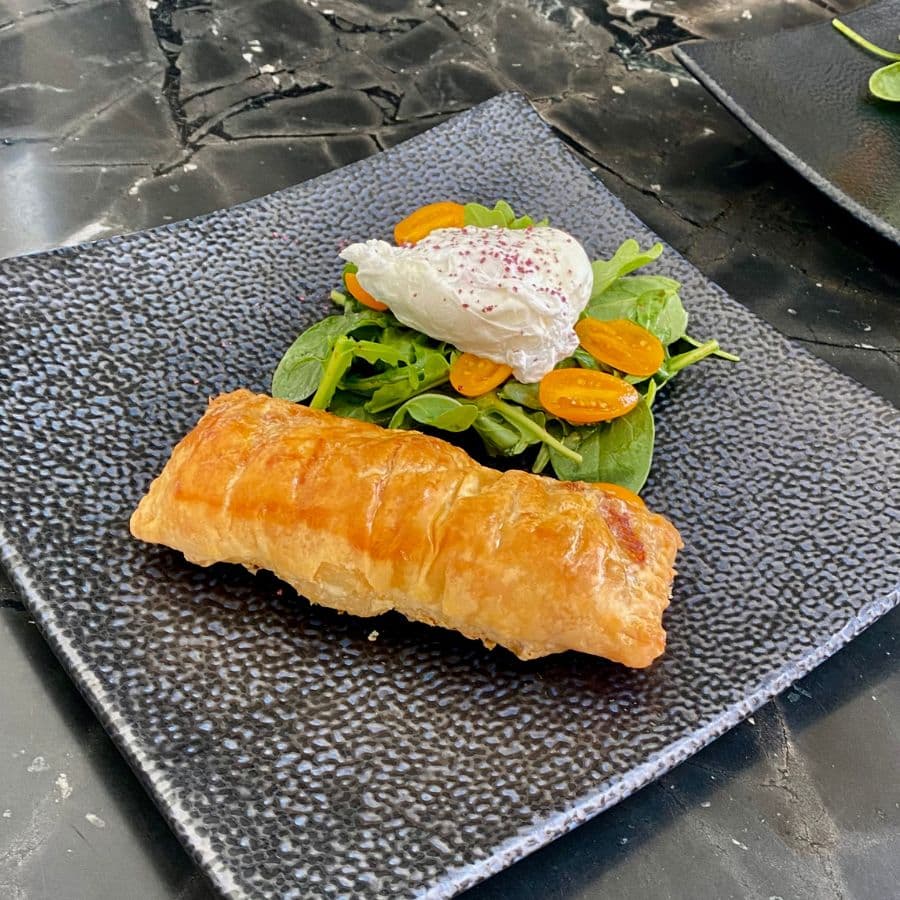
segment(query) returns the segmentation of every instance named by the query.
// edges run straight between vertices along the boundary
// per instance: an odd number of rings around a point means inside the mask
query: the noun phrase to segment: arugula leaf
[[[740,357],[737,355],[718,348],[710,355],[733,362],[740,362]],[[681,339],[693,347],[698,348],[704,346],[705,343],[686,334],[684,334]]]
[[[357,340],[354,347],[354,356],[363,359],[371,364],[378,362],[383,362],[396,367],[400,362],[410,362],[411,356],[405,353],[397,346],[393,346],[380,342],[368,340]]]
[[[444,383],[449,379],[450,364],[445,353],[422,345],[414,345],[415,360],[412,364],[389,370],[382,376],[374,376],[367,380],[371,385],[381,377],[384,382],[376,388],[366,406],[367,411],[374,414],[399,405],[418,394]]]
[[[594,279],[591,300],[601,294],[616,280],[640,267],[656,260],[663,252],[662,244],[658,243],[654,245],[646,251],[641,251],[638,242],[632,239],[628,239],[622,243],[610,260],[597,260],[592,263],[592,267]]]
[[[882,58],[896,61],[900,61],[900,53],[889,51],[882,48],[869,41],[853,29],[838,18],[833,18],[831,22],[832,26],[851,40],[870,52]]]
[[[673,378],[676,374],[689,366],[701,361],[706,358],[721,352],[717,340],[710,340],[704,343],[695,345],[691,350],[671,356],[667,356],[660,369],[654,377],[657,383],[659,388]]]
[[[511,455],[517,455],[534,443],[543,442],[555,449],[557,453],[567,457],[575,462],[580,460],[579,453],[568,447],[546,429],[546,415],[542,412],[528,413],[518,406],[501,400],[496,393],[490,392],[476,399],[475,403],[486,415],[477,419],[474,425],[477,431],[483,418],[490,421],[490,427],[499,426],[498,418],[504,420],[504,425],[518,434],[518,439],[502,452]],[[499,432],[499,427],[493,429]]]
[[[352,333],[365,326],[383,326],[391,320],[384,314],[371,309],[361,312],[330,316],[315,324],[299,335],[283,356],[274,373],[271,390],[273,396],[298,402],[306,399],[316,392],[323,375],[325,364],[338,338]]]
[[[396,411],[388,424],[389,428],[407,428],[407,420],[411,419],[425,425],[451,432],[460,432],[470,428],[480,413],[478,409],[473,403],[462,402],[444,394],[426,393],[417,396],[403,403]]]
[[[535,223],[530,216],[522,216],[517,218],[511,206],[505,200],[498,200],[493,209],[477,203],[468,203],[464,205],[464,222],[465,226],[490,227],[501,227],[513,229],[522,229],[535,226],[540,227],[548,225],[547,218]]]
[[[331,353],[323,369],[323,373],[315,393],[310,402],[310,408],[317,409],[327,409],[343,375],[351,365],[354,355],[355,343],[352,339],[342,335],[337,338]]]
[[[643,486],[651,468],[655,431],[653,416],[646,400],[642,399],[629,413],[602,426],[590,426],[573,429],[563,440],[566,446],[577,451],[582,456],[582,462],[576,465],[551,447],[549,454],[554,471],[561,480],[616,483],[637,493]]]

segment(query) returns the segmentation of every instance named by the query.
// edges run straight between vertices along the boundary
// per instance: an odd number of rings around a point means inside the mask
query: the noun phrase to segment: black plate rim
[[[692,51],[714,44],[736,45],[753,42],[765,41],[767,38],[752,38],[725,42],[711,41],[692,41],[674,48],[674,56],[694,78],[704,87],[736,118],[750,131],[803,177],[840,206],[888,240],[900,245],[900,229],[893,226],[858,201],[852,198],[775,137],[743,108],[722,85],[705,70],[700,62],[692,55]],[[817,23],[792,30],[799,31],[818,29],[830,23]]]

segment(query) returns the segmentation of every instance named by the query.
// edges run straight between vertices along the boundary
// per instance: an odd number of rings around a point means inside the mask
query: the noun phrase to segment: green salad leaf
[[[542,406],[539,397],[539,385],[534,383],[530,384],[524,384],[510,378],[502,387],[498,393],[502,399],[509,400],[531,410],[541,410]]]
[[[322,378],[326,361],[331,354],[338,337],[349,335],[368,326],[381,327],[385,319],[385,314],[370,310],[348,314],[328,316],[299,335],[280,361],[273,376],[272,389],[273,396],[299,402],[305,400],[314,394]]]
[[[900,61],[876,69],[869,78],[868,86],[871,93],[880,99],[893,102],[900,102]]]
[[[464,205],[464,221],[466,226],[489,227],[500,227],[514,229],[522,229],[535,226],[540,227],[548,225],[547,219],[536,222],[529,216],[516,217],[515,213],[510,205],[504,200],[500,200],[491,208],[475,203],[468,203]]]
[[[310,407],[316,409],[327,409],[342,377],[349,368],[355,354],[355,341],[341,334],[335,341],[331,352],[325,363],[319,383],[310,403]]]
[[[639,403],[627,414],[608,422],[575,426],[550,414],[541,405],[539,384],[524,384],[510,378],[496,390],[474,398],[459,395],[448,382],[456,348],[403,325],[389,312],[372,311],[350,296],[345,287],[330,294],[343,313],[327,317],[302,333],[287,350],[273,376],[272,395],[391,428],[425,428],[450,434],[475,432],[489,457],[513,457],[536,473],[551,469],[559,479],[617,483],[636,492],[643,487],[651,466],[655,432],[652,406],[658,389],[686,368],[712,356],[738,361],[714,340],[699,341],[686,333],[688,318],[677,281],[661,275],[632,274],[639,268],[658,259],[663,249],[659,243],[642,252],[636,240],[627,240],[610,259],[593,262],[594,289],[583,315],[601,320],[630,319],[657,337],[665,347],[664,361],[657,372],[646,377],[624,376],[579,347],[557,367],[599,370],[623,376],[642,394]],[[465,205],[465,223],[481,227],[522,228],[545,225],[526,216],[517,217],[509,204],[501,200],[493,208],[473,203]],[[356,268],[348,263],[341,278]]]
[[[632,320],[652,333],[666,346],[682,338],[686,331],[688,316],[679,295],[679,282],[660,276],[624,276],[614,280],[604,292],[591,299],[583,315],[604,321],[623,318]]]
[[[549,448],[549,459],[557,476],[562,480],[615,483],[638,493],[646,481],[652,462],[655,433],[654,419],[649,405],[643,398],[627,415],[596,426],[582,426],[571,430],[564,439],[566,446],[578,452],[582,458],[581,464],[559,454],[554,448]]]
[[[374,385],[377,380],[382,381],[375,388],[366,404],[367,411],[373,414],[388,410],[423,392],[428,391],[448,381],[450,366],[449,353],[423,346],[416,346],[414,350],[414,359],[410,364],[387,370],[379,376],[372,376],[368,381],[368,385]],[[352,381],[346,385],[352,387]]]
[[[388,428],[405,428],[410,420],[435,428],[452,432],[461,432],[471,427],[479,415],[479,408],[473,403],[461,401],[444,394],[429,393],[418,395],[403,403],[392,416]]]
[[[658,243],[654,245],[646,251],[641,251],[638,242],[632,239],[628,239],[621,244],[610,261],[597,260],[592,263],[593,279],[592,299],[605,292],[614,281],[659,258],[663,251],[662,244]]]

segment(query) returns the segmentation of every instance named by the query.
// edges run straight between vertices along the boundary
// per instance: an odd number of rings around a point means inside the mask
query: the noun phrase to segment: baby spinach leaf
[[[415,357],[416,346],[427,345],[430,339],[423,335],[406,327],[388,327],[383,330],[379,338],[380,343],[397,351],[405,361],[412,361]]]
[[[900,62],[895,62],[879,68],[874,71],[870,77],[868,84],[870,92],[876,97],[883,100],[894,102],[900,102]]]
[[[681,285],[678,282],[662,276],[633,275],[625,276],[615,280],[603,293],[592,298],[588,307],[601,306],[610,306],[620,303],[634,302],[645,294],[661,294],[667,296],[677,294]]]
[[[603,425],[581,427],[572,430],[564,439],[566,446],[577,451],[582,456],[582,463],[576,464],[550,447],[550,461],[559,479],[616,483],[637,493],[643,487],[651,467],[655,432],[653,414],[643,398],[628,414]]]
[[[590,369],[597,371],[601,371],[605,370],[595,358],[580,346],[573,352],[572,357],[580,367]]]
[[[658,243],[654,245],[646,251],[641,251],[638,242],[632,239],[628,239],[622,243],[610,260],[597,260],[592,263],[593,277],[592,300],[600,295],[617,279],[657,259],[663,251],[662,244]]]
[[[373,422],[377,420],[367,412],[364,407],[367,398],[362,395],[338,389],[334,394],[328,407],[329,411],[338,416],[357,419],[362,421]]]
[[[660,276],[628,276],[616,280],[605,292],[589,303],[585,310],[584,315],[604,321],[622,318],[630,319],[655,335],[665,346],[683,337],[687,326],[688,316],[678,294],[679,282]]]
[[[683,337],[687,326],[688,315],[677,293],[666,293],[662,291],[652,291],[642,294],[637,300],[632,319],[657,337],[665,347]]]
[[[474,404],[460,401],[447,395],[432,393],[418,395],[402,404],[390,419],[388,428],[405,428],[408,419],[436,428],[452,432],[461,432],[472,426],[480,411]]]
[[[279,363],[273,376],[272,389],[273,396],[298,402],[307,399],[316,391],[323,374],[325,363],[338,337],[349,334],[366,325],[382,326],[389,320],[381,313],[371,310],[361,312],[327,317],[300,334],[286,352]]]
[[[542,408],[539,397],[539,384],[524,384],[510,378],[503,386],[498,393],[501,398],[512,401],[522,406],[535,410],[541,410]]]

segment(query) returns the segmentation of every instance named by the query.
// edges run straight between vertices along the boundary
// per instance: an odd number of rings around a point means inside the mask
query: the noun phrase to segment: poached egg
[[[535,383],[575,350],[579,343],[574,327],[592,292],[593,276],[590,260],[579,242],[565,232],[548,226],[523,229],[467,227],[435,230],[415,245],[395,246],[379,239],[348,245],[339,256],[357,266],[357,277],[362,288],[387,305],[401,323],[477,356],[510,366],[517,381]]]

